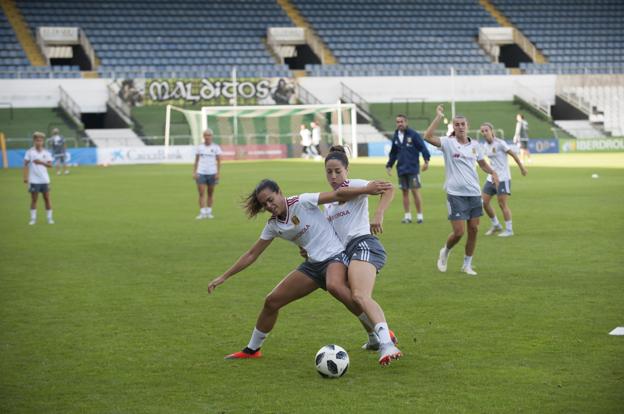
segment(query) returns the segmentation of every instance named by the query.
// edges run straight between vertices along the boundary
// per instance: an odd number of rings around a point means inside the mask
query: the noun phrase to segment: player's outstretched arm
[[[432,145],[437,147],[441,147],[441,142],[439,138],[434,136],[434,134],[438,127],[440,122],[444,117],[444,110],[443,105],[439,104],[436,109],[436,116],[430,125],[427,129],[424,134],[424,139]]]
[[[370,223],[370,229],[372,234],[378,234],[383,233],[383,221],[385,212],[388,207],[393,199],[395,192],[393,187],[381,194],[379,205]]]
[[[368,195],[377,195],[382,194],[386,191],[390,190],[394,187],[390,182],[378,180],[374,180],[369,182],[366,186],[360,187],[343,187],[331,192],[323,192],[319,194],[318,204],[325,204],[335,202],[343,202],[351,200],[361,195],[367,194]]]
[[[479,165],[483,171],[489,174],[491,174],[493,182],[495,186],[495,188],[498,188],[499,183],[499,179],[497,174],[491,166],[483,159],[481,160],[477,160]]]
[[[519,158],[515,153],[514,151],[510,150],[508,150],[507,153],[512,156],[512,157],[515,161],[519,167],[522,175],[525,176],[527,175],[527,171],[526,169]]]
[[[227,279],[243,270],[253,263],[271,243],[272,240],[259,239],[253,246],[236,261],[236,263],[220,276],[211,281],[208,286],[208,294],[212,293],[216,287],[224,283]]]

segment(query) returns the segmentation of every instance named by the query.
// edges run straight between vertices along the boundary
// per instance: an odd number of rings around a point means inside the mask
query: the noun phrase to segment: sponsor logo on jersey
[[[346,211],[342,211],[328,217],[328,221],[331,222],[334,220],[351,214],[349,210],[344,210]]]
[[[306,224],[304,228],[295,235],[292,240],[294,241],[299,239],[301,237],[309,230],[310,226],[309,224]]]

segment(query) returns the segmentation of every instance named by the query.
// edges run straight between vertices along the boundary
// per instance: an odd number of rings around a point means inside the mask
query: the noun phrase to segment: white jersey
[[[35,159],[44,162],[52,162],[52,156],[47,150],[43,149],[39,152],[33,147],[26,151],[24,158],[24,161],[28,163],[29,173],[28,180],[30,184],[49,184],[50,180],[46,166],[34,163]]]
[[[353,239],[360,236],[370,234],[370,227],[368,205],[368,194],[363,194],[349,201],[342,203],[337,202],[325,205],[324,213],[327,219],[331,224],[340,240],[345,247]],[[352,180],[348,180],[341,184],[341,187],[355,187],[353,188],[365,187],[369,182],[365,180],[357,179]]]
[[[319,193],[306,193],[298,196],[288,197],[286,218],[282,220],[274,216],[269,219],[262,232],[260,238],[264,240],[271,240],[277,237],[290,241],[306,250],[310,262],[321,262],[341,253],[344,249],[330,224],[318,207]]]
[[[309,129],[304,129],[300,131],[301,141],[301,145],[304,146],[310,146],[312,143],[311,133]]]
[[[464,196],[480,196],[481,192],[479,180],[475,166],[476,162],[484,159],[483,150],[477,141],[469,138],[467,144],[460,144],[455,137],[451,136],[440,137],[441,147],[445,163],[445,179],[444,188],[449,195]]]
[[[199,157],[197,172],[199,174],[208,175],[212,175],[217,174],[217,156],[221,155],[222,151],[219,145],[213,143],[209,145],[201,144],[197,147],[197,151],[196,153]]]
[[[485,155],[489,158],[491,166],[497,174],[500,181],[507,181],[511,179],[511,175],[508,160],[508,151],[511,149],[507,143],[503,140],[495,137],[491,144],[486,142],[484,145]],[[488,174],[487,181],[492,182],[492,178],[490,174]]]
[[[311,139],[312,145],[319,145],[321,141],[321,128],[317,126],[312,129],[312,137]]]

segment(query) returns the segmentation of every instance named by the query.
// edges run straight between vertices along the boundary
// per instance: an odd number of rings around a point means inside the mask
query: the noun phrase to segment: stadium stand
[[[360,0],[339,1],[325,0],[293,0],[295,4],[327,44],[339,61],[338,65],[307,65],[309,73],[315,76],[359,76],[448,75],[451,64],[462,74],[507,74],[504,64],[492,64],[489,57],[480,48],[475,40],[479,27],[497,27],[497,22],[476,1],[452,0],[446,2],[443,10],[438,1],[430,0],[416,2]]]
[[[4,13],[0,13],[0,71],[5,75],[1,77],[8,77],[8,72],[18,69],[23,69],[28,68],[30,64],[22,48],[17,39],[13,30]]]
[[[291,75],[288,67],[276,64],[262,42],[268,26],[293,26],[289,19],[277,4],[260,0],[213,1],[183,0],[172,2],[165,0],[137,1],[112,0],[102,1],[32,1],[18,0],[17,4],[33,32],[38,26],[79,26],[84,30],[95,49],[101,64],[98,71],[102,77],[131,77],[140,74],[146,77],[176,77],[229,76],[232,65],[239,67],[239,76],[269,76],[282,77]]]
[[[623,29],[624,13],[624,3],[620,0],[555,0],[546,2],[539,0],[492,0],[499,10],[535,44],[548,58],[549,63],[545,64],[525,63],[520,66],[526,73],[537,74],[555,73],[560,74],[577,74],[624,73],[624,33]]]

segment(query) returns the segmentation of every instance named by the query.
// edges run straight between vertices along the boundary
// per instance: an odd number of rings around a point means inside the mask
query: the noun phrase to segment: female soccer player
[[[54,224],[50,196],[50,180],[47,169],[52,167],[52,156],[44,147],[45,135],[41,132],[35,132],[33,135],[33,147],[27,150],[24,159],[23,177],[24,183],[30,184],[28,190],[31,194],[30,217],[29,225],[35,225],[37,216],[37,204],[39,192],[43,194],[47,216],[47,220],[49,224]]]
[[[511,194],[511,175],[509,167],[507,154],[511,155],[519,167],[522,175],[526,177],[527,171],[518,157],[505,141],[496,137],[491,123],[486,122],[481,125],[480,130],[486,140],[485,149],[485,154],[490,160],[491,166],[497,173],[500,182],[498,188],[493,185],[491,175],[488,175],[482,191],[483,205],[486,212],[492,221],[492,227],[484,234],[491,235],[502,230],[502,227],[497,218],[494,210],[490,203],[492,197],[496,195],[504,217],[506,227],[505,231],[499,234],[499,237],[508,237],[513,236],[512,219],[511,211],[508,205],[508,198]]]
[[[199,197],[200,214],[195,218],[199,220],[207,218],[210,219],[214,218],[212,211],[214,189],[220,178],[220,156],[222,152],[220,146],[213,143],[213,134],[212,130],[208,129],[203,132],[204,143],[198,146],[193,171],[193,177],[196,181]]]
[[[441,272],[446,272],[448,258],[451,250],[461,239],[468,224],[468,236],[465,248],[465,255],[461,271],[473,276],[478,274],[472,269],[472,259],[476,246],[479,221],[479,217],[483,214],[480,184],[475,167],[475,162],[487,173],[492,175],[492,180],[497,188],[499,184],[498,176],[485,160],[482,149],[478,142],[467,136],[468,122],[464,116],[458,115],[453,118],[453,132],[451,136],[437,137],[433,135],[440,122],[444,118],[443,105],[438,105],[435,118],[425,133],[424,139],[435,146],[440,148],[444,156],[445,170],[445,182],[444,187],[447,193],[448,218],[451,222],[452,230],[445,244],[440,251],[437,266]]]
[[[261,234],[260,239],[224,273],[209,283],[207,292],[211,293],[229,278],[252,264],[270,244],[274,238],[279,237],[292,242],[307,252],[307,260],[285,277],[266,298],[250,340],[246,348],[241,351],[228,355],[225,359],[257,358],[261,357],[260,349],[266,337],[275,324],[280,309],[290,303],[309,294],[319,287],[326,288],[326,280],[331,282],[336,276],[342,281],[345,270],[343,247],[318,205],[338,201],[344,201],[364,193],[379,194],[391,188],[391,184],[384,182],[371,182],[366,187],[354,189],[345,188],[329,193],[307,193],[291,197],[285,197],[276,182],[263,179],[246,199],[245,208],[249,217],[254,217],[263,210],[273,213]],[[354,314],[359,315],[361,311],[349,296],[340,299]]]
[[[368,192],[346,202],[325,204],[325,214],[345,248],[347,258],[348,270],[344,280],[333,280],[341,285],[349,285],[354,302],[359,305],[373,325],[377,338],[369,336],[369,342],[362,347],[366,349],[379,349],[379,363],[386,366],[391,360],[401,358],[401,352],[394,344],[382,309],[372,297],[376,277],[386,261],[386,253],[380,242],[373,234],[382,233],[384,213],[394,196],[394,189],[389,189],[381,194],[381,198],[372,222],[369,222],[368,201]],[[333,146],[325,159],[325,168],[327,181],[334,191],[344,188],[362,189],[369,185],[369,181],[357,179],[348,180],[348,159],[343,146]]]

